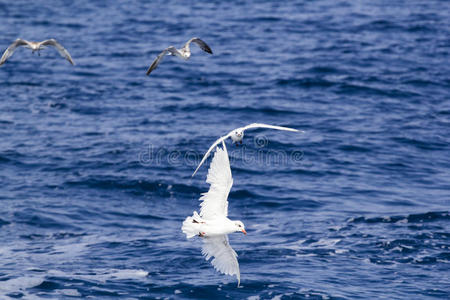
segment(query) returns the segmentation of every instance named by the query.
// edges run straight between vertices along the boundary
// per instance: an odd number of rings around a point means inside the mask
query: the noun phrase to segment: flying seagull
[[[174,47],[175,46],[170,46],[161,52],[153,62],[149,69],[148,69],[146,74],[149,75],[159,64],[162,60],[165,55],[168,55],[177,56],[185,60],[189,59],[191,55],[190,46],[191,42],[193,42],[197,44],[202,50],[208,53],[213,54],[213,53],[210,47],[202,40],[196,37],[189,39],[189,41],[179,50]]]
[[[76,65],[75,64],[70,55],[68,51],[59,43],[55,39],[51,39],[45,40],[41,42],[32,42],[25,40],[19,38],[14,41],[6,50],[0,60],[0,65],[4,64],[8,58],[12,56],[16,48],[23,46],[32,50],[32,53],[36,52],[40,53],[40,50],[43,50],[47,46],[52,46],[56,48],[61,56],[68,60],[72,65]]]
[[[192,175],[193,176],[196,174],[200,167],[204,162],[207,158],[212,150],[213,150],[215,146],[229,138],[231,138],[234,143],[242,143],[244,135],[244,131],[248,129],[257,128],[268,128],[272,129],[288,131],[297,132],[304,132],[299,130],[286,127],[270,125],[261,123],[253,123],[246,126],[232,130],[226,135],[221,137],[214,142],[203,157],[200,163]]]
[[[240,221],[233,221],[228,218],[228,203],[227,199],[233,183],[227,149],[224,142],[222,142],[223,149],[217,148],[209,169],[206,181],[211,185],[207,193],[203,193],[200,199],[202,201],[199,215],[195,210],[192,217],[187,217],[183,223],[182,230],[186,235],[188,239],[197,236],[201,237],[203,241],[202,253],[206,260],[213,258],[211,262],[216,270],[227,275],[236,275],[239,287],[240,281],[240,276],[239,265],[237,259],[237,255],[229,243],[228,234],[235,232],[242,232],[246,234],[244,224]]]

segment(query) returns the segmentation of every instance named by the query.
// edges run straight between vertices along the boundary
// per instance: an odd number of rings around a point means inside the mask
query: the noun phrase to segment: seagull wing
[[[288,131],[299,132],[303,132],[303,131],[291,128],[279,126],[270,125],[261,123],[253,123],[241,128],[243,130],[254,128],[268,128],[272,129]]]
[[[254,128],[267,128],[280,130],[287,131],[297,132],[301,132],[303,133],[304,131],[286,127],[270,125],[261,123],[253,123],[241,128],[238,128],[244,131],[244,130]],[[220,138],[214,142],[203,157],[200,163],[192,175],[192,177],[195,175],[200,167],[205,161],[209,155],[216,145],[230,137],[232,134],[236,129],[235,129],[231,131],[230,131],[227,135]]]
[[[206,182],[210,184],[210,187],[207,193],[203,193],[199,200],[202,201],[200,212],[200,216],[206,219],[212,219],[226,217],[228,214],[228,202],[227,198],[233,183],[227,149],[224,142],[222,142],[223,146],[223,150],[217,147],[215,154],[208,171]]]
[[[0,65],[3,65],[9,57],[11,57],[17,47],[22,46],[28,45],[28,41],[24,40],[19,38],[20,39],[16,39],[5,51],[2,56],[0,60]]]
[[[40,43],[41,45],[46,46],[52,46],[56,48],[61,56],[65,58],[67,60],[73,65],[75,65],[74,60],[73,62],[72,58],[67,50],[58,42],[54,39],[48,39],[50,40],[45,40]]]
[[[238,287],[240,283],[240,275],[239,266],[237,258],[237,254],[230,245],[227,235],[220,235],[222,236],[206,237],[203,240],[202,254],[204,255],[206,260],[208,260],[213,257],[211,262],[215,269],[220,272],[230,276],[236,275],[238,282]]]
[[[192,42],[196,43],[202,50],[208,53],[213,54],[213,53],[210,47],[202,40],[196,37],[194,37],[187,42],[184,47],[186,47]]]
[[[229,137],[230,137],[231,133],[231,132],[224,136],[223,136],[216,140],[210,147],[206,153],[203,157],[201,161],[196,169],[192,175],[192,177],[196,174],[200,167],[205,161],[209,155],[210,153],[214,148],[216,146],[220,143],[224,141]]]
[[[153,70],[157,68],[157,67],[160,63],[165,55],[169,54],[177,56],[180,56],[177,49],[175,47],[171,46],[167,48],[160,53],[153,62],[152,64],[147,71],[146,75],[149,75]]]

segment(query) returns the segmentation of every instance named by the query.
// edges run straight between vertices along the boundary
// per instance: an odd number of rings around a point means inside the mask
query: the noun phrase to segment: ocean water
[[[170,1],[0,1],[0,52],[18,37],[31,40],[57,39],[68,49],[77,65],[73,67],[53,49],[45,49],[39,56],[21,47],[0,69],[0,298],[38,299],[113,298],[134,299],[450,299],[450,1]],[[234,184],[229,197],[231,218],[244,221],[248,234],[230,234],[230,243],[239,255],[241,287],[237,288],[236,278],[217,273],[201,254],[201,239],[186,240],[180,229],[183,219],[199,208],[199,195],[208,189],[205,178],[209,162],[191,179],[191,174],[209,145],[227,131],[256,121],[302,129],[304,134],[267,130],[247,130],[243,146],[228,145]],[[190,61],[169,57],[148,77],[144,74],[156,55],[170,44],[178,47],[195,35],[209,44],[215,54],[209,56],[193,44]]]

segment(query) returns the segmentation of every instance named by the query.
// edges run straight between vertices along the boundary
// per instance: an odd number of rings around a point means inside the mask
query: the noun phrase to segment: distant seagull
[[[170,46],[160,53],[149,68],[146,74],[149,75],[159,64],[162,60],[164,56],[168,54],[168,55],[177,56],[185,60],[189,59],[191,55],[190,47],[190,43],[193,42],[197,44],[201,49],[208,53],[213,54],[213,53],[210,47],[202,40],[196,37],[195,37],[193,38],[192,38],[179,50],[172,46]]]
[[[75,64],[70,55],[68,51],[59,43],[55,39],[51,39],[45,40],[41,42],[32,42],[25,40],[19,38],[14,41],[6,50],[0,60],[0,65],[4,64],[8,58],[12,56],[16,48],[23,46],[32,50],[32,53],[36,52],[40,53],[40,50],[43,50],[47,46],[52,46],[56,48],[61,56],[68,60],[72,65],[76,65]]]
[[[187,217],[183,223],[182,230],[186,235],[188,239],[196,236],[203,237],[203,242],[202,253],[207,261],[213,257],[211,262],[216,270],[227,275],[236,275],[239,287],[240,281],[240,275],[239,266],[236,253],[229,244],[228,234],[235,232],[242,232],[246,234],[244,224],[240,221],[233,221],[228,218],[228,203],[227,199],[233,183],[227,149],[224,142],[222,140],[223,149],[217,148],[216,152],[210,166],[207,177],[206,182],[211,185],[207,193],[202,194],[200,200],[204,200],[201,204],[200,215],[195,210],[192,217]]]
[[[297,132],[303,132],[296,129],[288,128],[289,127],[275,126],[266,124],[258,123],[253,123],[246,126],[232,130],[226,135],[221,137],[215,141],[205,154],[197,168],[192,175],[193,177],[204,162],[207,158],[215,146],[229,138],[231,138],[234,143],[242,143],[244,135],[244,131],[248,129],[257,128],[268,128],[272,129],[288,131]]]

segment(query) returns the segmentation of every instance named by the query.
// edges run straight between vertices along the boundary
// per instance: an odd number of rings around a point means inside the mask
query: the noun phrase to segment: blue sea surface
[[[64,299],[69,298],[122,299],[450,299],[450,1],[375,1],[325,0],[313,1],[0,1],[0,52],[18,38],[38,41],[54,37],[70,52],[76,64],[72,66],[51,47],[33,55],[29,49],[19,48],[0,69],[0,299]],[[181,231],[181,222],[199,208],[199,196],[210,187],[205,181],[210,158],[195,177],[190,177],[204,153],[218,137],[254,121],[305,130],[305,134],[261,129],[246,131],[242,147],[227,143],[234,182],[229,198],[229,217],[244,221],[248,234],[230,234],[230,243],[238,254],[242,285],[237,289],[237,278],[220,274],[202,257],[200,237],[188,240]],[[201,37],[215,52],[211,56],[192,44],[192,57],[187,61],[168,56],[149,77],[144,74],[156,56],[169,45],[180,47],[191,37]]]

